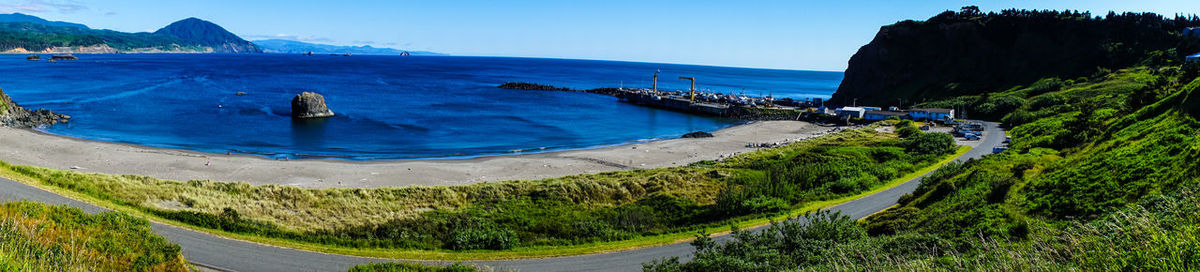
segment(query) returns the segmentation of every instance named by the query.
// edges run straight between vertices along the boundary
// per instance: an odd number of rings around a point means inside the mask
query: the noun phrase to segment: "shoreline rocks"
[[[303,92],[294,97],[291,103],[292,107],[292,112],[291,114],[294,119],[325,118],[334,116],[334,113],[328,108],[322,95],[311,92]]]
[[[697,132],[693,132],[685,134],[680,138],[710,138],[714,137],[714,135],[710,133],[702,131],[695,131]]]
[[[53,112],[45,109],[31,110],[25,109],[14,102],[0,89],[0,127],[27,128],[33,128],[60,123],[67,123],[71,117],[67,115],[59,114]]]

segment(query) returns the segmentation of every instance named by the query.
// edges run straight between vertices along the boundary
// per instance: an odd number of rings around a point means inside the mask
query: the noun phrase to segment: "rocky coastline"
[[[68,122],[71,117],[63,114],[58,114],[46,109],[29,110],[12,101],[13,100],[0,89],[0,127],[27,128],[32,128]]]

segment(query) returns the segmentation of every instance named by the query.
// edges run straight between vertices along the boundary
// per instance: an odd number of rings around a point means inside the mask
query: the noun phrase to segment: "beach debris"
[[[697,132],[693,132],[685,134],[680,138],[709,138],[714,137],[714,135],[710,133],[701,131],[695,131]]]
[[[324,118],[334,116],[334,113],[328,108],[322,95],[311,92],[302,92],[293,98],[291,103],[292,107],[292,117],[301,119],[314,118]]]
[[[72,166],[68,168],[71,168],[69,169],[76,170],[85,169],[85,168],[78,166]]]

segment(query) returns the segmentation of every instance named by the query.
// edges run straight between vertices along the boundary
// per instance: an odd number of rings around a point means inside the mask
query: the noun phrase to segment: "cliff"
[[[1006,10],[999,13],[982,13],[975,7],[967,7],[959,12],[947,11],[926,21],[905,21],[882,27],[871,42],[861,48],[851,58],[842,83],[829,102],[836,104],[850,104],[856,102],[860,105],[889,106],[902,101],[904,105],[954,96],[976,94],[1028,84],[1045,77],[1072,78],[1094,74],[1102,69],[1113,69],[1154,62],[1181,61],[1184,55],[1200,51],[1195,39],[1183,37],[1180,33],[1185,27],[1200,25],[1200,20],[1193,17],[1168,19],[1153,13],[1111,13],[1104,17],[1095,17],[1088,13],[1047,11]]]

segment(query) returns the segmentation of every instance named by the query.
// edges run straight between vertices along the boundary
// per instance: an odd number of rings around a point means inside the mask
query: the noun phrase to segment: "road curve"
[[[352,265],[395,260],[328,254],[270,246],[224,238],[196,231],[155,223],[152,228],[156,233],[181,246],[187,260],[203,268],[228,271],[345,271]],[[687,242],[656,247],[609,253],[538,259],[487,261],[468,261],[464,262],[492,267],[498,270],[542,271],[640,271],[642,263],[669,257],[680,257],[682,261],[692,258],[693,249]],[[857,219],[865,217],[894,205],[901,195],[914,191],[924,175],[892,188],[829,208]],[[0,202],[28,200],[58,205],[67,205],[80,208],[89,213],[107,211],[102,208],[67,198],[14,181],[0,178]],[[959,161],[991,154],[993,147],[1000,145],[1005,137],[1002,130],[995,123],[985,122],[985,130],[981,144],[961,157]],[[445,264],[454,262],[420,261],[411,261],[428,264]],[[729,236],[714,237],[718,241],[730,240]]]

